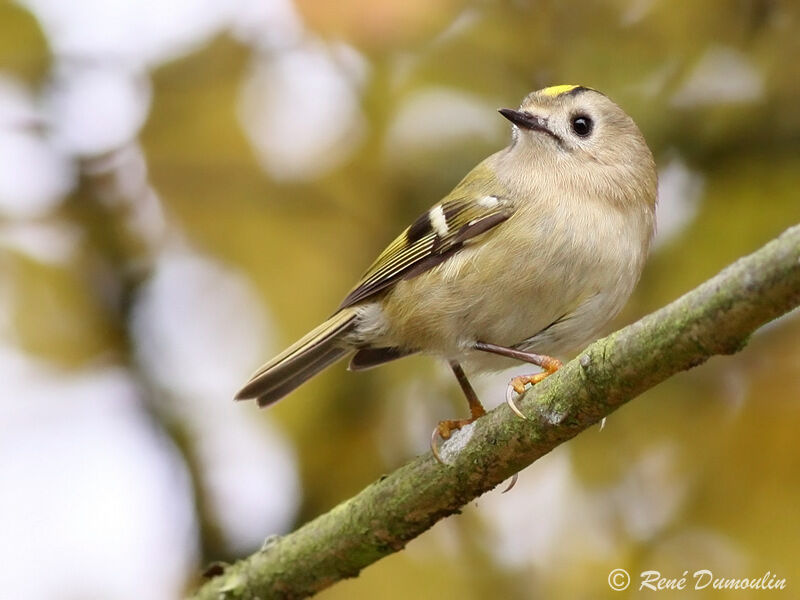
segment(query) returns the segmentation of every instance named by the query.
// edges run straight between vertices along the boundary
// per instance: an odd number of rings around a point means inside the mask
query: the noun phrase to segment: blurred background
[[[792,0],[712,0],[694,3],[659,0],[553,1],[425,0],[162,0],[21,0],[0,4],[0,569],[0,597],[18,599],[174,599],[188,593],[209,561],[237,559],[328,509],[426,449],[433,424],[467,410],[449,371],[431,359],[411,358],[359,375],[336,365],[267,412],[230,398],[254,368],[330,314],[383,245],[456,183],[477,161],[508,143],[510,127],[495,109],[515,105],[532,89],[568,82],[606,91],[636,119],[654,151],[660,171],[659,233],[641,284],[614,327],[622,326],[674,299],[800,220],[800,4]],[[800,319],[796,312],[763,328],[743,351],[667,381],[527,469],[511,494],[489,493],[396,554],[320,594],[319,598],[620,598],[606,584],[610,569],[657,570],[672,578],[702,568],[727,577],[759,577],[768,570],[800,587],[800,450]],[[476,381],[487,406],[501,403],[509,373]],[[709,590],[694,597],[728,597]]]

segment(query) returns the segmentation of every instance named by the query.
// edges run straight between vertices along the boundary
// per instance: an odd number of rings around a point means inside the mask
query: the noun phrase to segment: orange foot
[[[515,403],[514,397],[515,392],[518,396],[524,394],[526,384],[534,385],[538,383],[561,368],[562,364],[560,360],[547,356],[542,356],[545,360],[542,361],[543,372],[531,375],[524,375],[515,377],[511,380],[507,389],[506,398],[507,403],[513,412],[521,418],[527,420],[527,418],[520,410]]]
[[[434,457],[439,463],[444,464],[439,452],[439,446],[438,442],[439,438],[446,440],[450,438],[452,433],[473,422],[478,418],[486,414],[485,411],[481,405],[473,406],[471,403],[471,417],[467,419],[453,420],[446,420],[439,422],[437,426],[433,431],[431,437],[431,450]]]
[[[471,415],[469,419],[451,420],[440,421],[433,431],[431,437],[431,450],[434,457],[439,463],[444,464],[439,452],[438,439],[447,440],[453,432],[473,422],[480,417],[486,414],[486,412],[473,389],[460,365],[456,361],[451,361],[450,365],[468,402]]]

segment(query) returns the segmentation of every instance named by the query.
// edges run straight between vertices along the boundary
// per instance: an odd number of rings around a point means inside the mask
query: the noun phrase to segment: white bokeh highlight
[[[614,487],[610,496],[620,519],[631,538],[644,542],[654,538],[667,527],[676,516],[683,505],[688,489],[688,482],[679,465],[679,451],[675,446],[660,442],[644,449],[639,456],[633,457],[621,480]]]
[[[54,143],[66,153],[81,156],[97,155],[112,151],[130,142],[136,137],[148,114],[151,94],[149,78],[136,72],[101,66],[81,66],[63,65],[52,77],[45,98],[45,105],[51,121],[50,126]]]
[[[191,487],[182,460],[170,441],[154,429],[152,420],[142,411],[136,388],[124,370],[109,368],[66,373],[30,358],[5,344],[0,345],[0,375],[4,392],[0,401],[0,479],[3,489],[0,499],[0,560],[6,567],[0,571],[0,587],[3,597],[33,600],[67,597],[169,600],[180,596],[196,559],[197,533],[194,525]]]
[[[266,319],[258,299],[246,278],[231,271],[215,260],[180,246],[165,249],[157,259],[152,277],[145,285],[134,309],[134,332],[138,347],[136,356],[156,382],[170,390],[185,396],[199,396],[210,395],[230,398],[260,355],[264,355],[264,347],[268,334]]]
[[[38,19],[56,56],[81,57],[93,57],[134,67],[151,66],[179,56],[193,50],[229,23],[231,16],[243,2],[218,2],[214,0],[171,0],[167,2],[149,2],[145,4],[123,0],[74,0],[70,2],[59,0],[19,0],[20,4],[28,8]]]
[[[691,169],[680,156],[674,155],[659,169],[658,186],[658,203],[656,209],[656,219],[657,227],[653,247],[658,248],[677,236],[692,222],[698,213],[705,186],[705,180],[702,174]]]
[[[0,75],[0,216],[20,219],[35,218],[45,215],[58,206],[75,183],[75,173],[66,156],[51,145],[43,133],[43,121],[33,96],[22,84],[11,77]]]
[[[359,103],[357,78],[352,77],[353,51],[347,54],[344,62],[337,60],[342,50],[331,51],[319,41],[309,43],[273,56],[257,58],[242,87],[239,110],[240,120],[264,170],[275,180],[309,180],[323,175],[344,162],[358,146],[362,138],[365,125]]]
[[[82,238],[82,231],[71,223],[62,220],[32,221],[12,220],[6,223],[0,223],[0,249],[5,248],[27,256],[40,263],[54,265],[67,265],[75,256]]]
[[[504,127],[504,120],[497,115],[495,106],[478,97],[461,91],[438,87],[431,87],[416,92],[402,103],[390,126],[385,144],[387,156],[392,159],[402,159],[407,153],[430,149],[439,149],[462,143],[480,140],[491,142],[498,140]]]
[[[609,520],[601,517],[602,508],[580,484],[574,474],[568,449],[560,447],[536,462],[536,466],[521,473],[513,492],[506,494],[489,494],[480,502],[479,509],[494,537],[491,546],[498,560],[503,564],[511,567],[536,566],[542,568],[553,567],[566,560],[574,562],[580,556],[605,556],[613,550],[611,533],[608,529]]]
[[[231,29],[234,36],[246,43],[258,48],[268,50],[281,50],[300,43],[304,34],[304,28],[299,14],[292,0],[238,0],[238,8],[232,13]]]
[[[674,519],[684,505],[687,492],[687,482],[680,474],[676,449],[665,446],[655,446],[630,459],[630,464],[618,480],[597,488],[589,488],[581,482],[574,471],[568,446],[560,446],[519,474],[519,481],[510,494],[491,493],[481,499],[478,510],[487,523],[495,539],[491,546],[499,561],[506,566],[517,568],[531,566],[548,570],[583,559],[590,561],[604,560],[624,550],[616,544],[627,539],[619,534],[618,525],[635,539],[645,542],[657,538]]]
[[[285,532],[290,526],[299,502],[299,483],[293,450],[277,429],[253,418],[257,414],[255,404],[234,404],[232,397],[258,359],[266,355],[265,342],[268,332],[263,310],[247,280],[214,261],[183,248],[172,248],[164,251],[157,261],[155,271],[137,301],[134,311],[134,332],[137,356],[148,375],[170,394],[172,402],[169,407],[193,432],[209,502],[232,550],[243,551],[257,547],[268,534]]]
[[[749,103],[758,101],[764,94],[764,86],[763,75],[747,55],[736,49],[723,46],[712,46],[702,55],[679,88],[670,99],[671,105],[682,108],[731,103]]]

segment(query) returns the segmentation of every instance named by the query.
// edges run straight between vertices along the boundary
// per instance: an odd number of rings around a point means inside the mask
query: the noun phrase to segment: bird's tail
[[[347,308],[340,311],[256,371],[251,378],[235,396],[237,400],[256,398],[259,406],[264,407],[277,401],[331,364],[342,358],[353,350],[342,343],[342,339],[355,325],[356,313],[353,309]]]

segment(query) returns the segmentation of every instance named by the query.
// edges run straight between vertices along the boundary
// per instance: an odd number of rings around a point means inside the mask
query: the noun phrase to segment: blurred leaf
[[[49,58],[49,49],[45,38],[35,18],[27,11],[11,2],[2,2],[0,8],[0,72],[6,71],[34,86],[40,83],[48,68]]]

